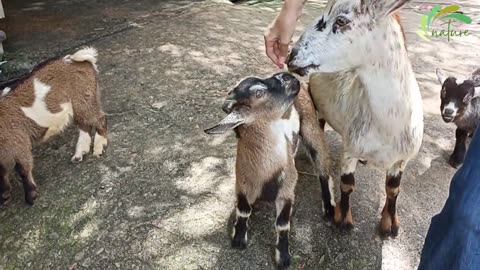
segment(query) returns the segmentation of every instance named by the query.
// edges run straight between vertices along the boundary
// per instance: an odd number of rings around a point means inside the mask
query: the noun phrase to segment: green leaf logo
[[[460,8],[458,5],[453,5],[447,6],[443,8],[439,5],[437,5],[432,8],[432,10],[427,14],[422,15],[420,23],[420,29],[416,32],[421,38],[429,42],[432,36],[430,29],[430,26],[437,20],[448,21],[455,20],[462,23],[468,24],[472,24],[472,19],[464,14],[458,12]]]

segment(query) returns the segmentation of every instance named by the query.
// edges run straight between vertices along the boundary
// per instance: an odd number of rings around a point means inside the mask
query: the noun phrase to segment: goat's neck
[[[409,60],[400,25],[391,18],[385,26],[372,33],[372,49],[366,58],[365,63],[356,69],[356,71],[365,89],[372,108],[376,113],[381,113],[394,107],[398,108],[400,104],[410,103],[412,98],[417,100],[419,96],[419,89]]]
[[[239,142],[249,146],[249,148],[259,150],[265,148],[269,144],[266,142],[272,141],[270,138],[272,135],[269,125],[271,121],[263,120],[256,120],[255,122],[247,124],[242,125],[237,128],[237,134],[239,138]]]

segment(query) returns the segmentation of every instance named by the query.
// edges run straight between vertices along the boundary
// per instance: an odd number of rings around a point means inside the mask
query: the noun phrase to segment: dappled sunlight
[[[397,240],[391,240],[383,242],[382,251],[382,270],[408,270],[415,269],[416,264],[413,258],[407,253],[404,251],[408,250],[408,246],[400,244],[401,239]]]
[[[227,93],[240,79],[251,75],[260,77],[278,71],[265,55],[263,33],[281,5],[280,1],[260,7],[199,3],[184,9],[139,12],[152,7],[141,2],[127,1],[136,11],[123,7],[103,11],[110,17],[121,14],[127,28],[115,28],[116,33],[98,31],[93,40],[83,43],[98,47],[102,100],[109,119],[110,144],[105,155],[99,160],[88,155],[81,164],[70,164],[69,159],[75,145],[78,132],[74,127],[56,141],[39,147],[35,154],[35,174],[40,190],[39,202],[31,208],[24,205],[21,185],[15,182],[14,205],[0,211],[0,269],[5,265],[25,269],[104,269],[108,268],[127,269],[273,269],[273,246],[275,242],[275,205],[271,203],[258,203],[249,222],[249,246],[244,252],[230,248],[230,233],[235,211],[235,163],[236,139],[232,132],[216,136],[208,136],[202,131],[225,117],[220,107]],[[448,157],[455,143],[455,127],[442,122],[440,115],[440,88],[435,73],[436,66],[446,70],[459,78],[468,73],[478,61],[478,52],[470,48],[478,42],[478,36],[449,43],[440,41],[423,42],[416,34],[419,14],[409,11],[404,17],[410,57],[423,96],[425,113],[425,133],[423,145],[417,157],[408,164],[403,177],[397,206],[401,224],[400,235],[395,239],[381,240],[376,229],[385,200],[385,172],[358,163],[355,173],[355,188],[351,201],[355,229],[346,235],[324,220],[320,184],[304,154],[295,161],[299,172],[291,229],[291,247],[295,269],[413,269],[418,265],[421,248],[432,216],[440,210],[447,196],[451,177],[457,171],[448,165]],[[340,179],[339,172],[342,144],[340,136],[327,126],[326,137],[332,162],[337,200],[340,195]],[[294,39],[319,15],[325,0],[311,0],[297,27]],[[62,45],[60,49],[48,47],[49,52],[64,52],[67,46]],[[82,16],[76,16],[71,22],[77,23]],[[142,14],[137,18],[130,18],[130,14]],[[179,1],[168,1],[168,5],[175,5]],[[165,1],[151,1],[151,5]],[[68,44],[72,48],[79,44]]]
[[[226,166],[227,160],[217,158],[213,157],[207,157],[202,159],[200,162],[192,164],[190,169],[187,173],[188,176],[175,182],[178,188],[192,194],[198,194],[206,192],[213,190],[214,186],[220,181],[224,180],[226,177],[231,179],[231,175],[222,176],[218,175],[218,170],[216,169],[220,166]]]

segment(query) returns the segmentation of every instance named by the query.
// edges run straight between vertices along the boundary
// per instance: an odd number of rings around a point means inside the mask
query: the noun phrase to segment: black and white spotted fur
[[[441,97],[441,104],[440,109],[443,120],[447,123],[453,122],[457,127],[456,132],[456,141],[454,150],[449,159],[449,163],[452,167],[457,168],[463,163],[466,151],[466,142],[468,135],[472,136],[480,123],[480,69],[477,69],[464,80],[462,81],[452,76],[446,76],[444,71],[437,69],[436,73],[440,84],[442,85],[440,97]]]

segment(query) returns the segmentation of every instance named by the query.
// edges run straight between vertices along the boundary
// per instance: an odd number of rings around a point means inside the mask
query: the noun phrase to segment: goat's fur
[[[468,136],[472,136],[475,131],[480,124],[480,69],[475,70],[463,81],[458,81],[454,76],[446,76],[444,71],[437,69],[436,73],[439,81],[442,87],[440,92],[441,102],[440,110],[442,115],[443,120],[447,123],[453,122],[457,126],[456,135],[456,141],[454,150],[449,159],[449,163],[452,167],[457,168],[463,163],[466,152],[466,141]]]
[[[12,86],[3,90],[0,99],[0,205],[9,202],[11,187],[9,175],[14,169],[22,179],[27,203],[32,204],[37,196],[37,188],[32,175],[33,164],[32,145],[35,141],[45,141],[64,130],[73,120],[80,130],[80,135],[75,154],[71,161],[77,162],[81,161],[84,155],[90,151],[91,141],[90,132],[96,131],[94,145],[94,155],[98,157],[102,154],[107,143],[107,127],[105,115],[101,108],[96,61],[97,51],[92,48],[85,48],[70,56],[45,62],[19,80]]]
[[[399,222],[395,207],[402,173],[407,163],[418,153],[423,137],[423,106],[418,84],[415,78],[405,45],[404,35],[398,15],[394,14],[406,1],[388,0],[330,0],[323,14],[300,38],[294,47],[288,61],[289,69],[301,75],[310,75],[310,91],[320,118],[325,121],[342,136],[343,146],[341,189],[342,199],[335,210],[335,223],[342,228],[349,229],[353,227],[349,198],[354,189],[355,182],[354,173],[358,161],[367,161],[368,164],[387,171],[386,184],[387,199],[382,215],[380,230],[381,234],[394,236],[398,234]]]
[[[236,163],[235,167],[236,177],[236,191],[237,197],[236,220],[233,232],[232,246],[237,247],[246,247],[247,237],[247,221],[252,211],[252,205],[258,200],[275,201],[277,212],[277,234],[276,263],[281,267],[287,267],[290,263],[290,255],[288,249],[288,233],[290,226],[290,215],[294,201],[296,181],[298,177],[294,158],[301,140],[305,146],[308,154],[313,162],[316,174],[320,180],[326,217],[333,217],[334,203],[333,192],[331,187],[330,166],[323,133],[318,124],[315,109],[306,87],[300,87],[300,83],[292,75],[278,74],[271,78],[278,78],[286,84],[294,84],[282,78],[289,77],[297,83],[299,88],[297,97],[288,104],[280,104],[270,105],[266,103],[253,105],[256,101],[251,98],[245,97],[250,94],[232,93],[235,104],[239,109],[230,113],[225,119],[212,129],[206,130],[208,134],[216,133],[221,128],[235,129],[238,138]],[[261,89],[262,83],[257,84],[253,83],[243,86],[241,82],[239,88]],[[249,104],[251,108],[251,112],[246,113],[240,104],[244,105]],[[241,115],[236,118],[231,115]],[[227,123],[234,123],[230,127]]]

